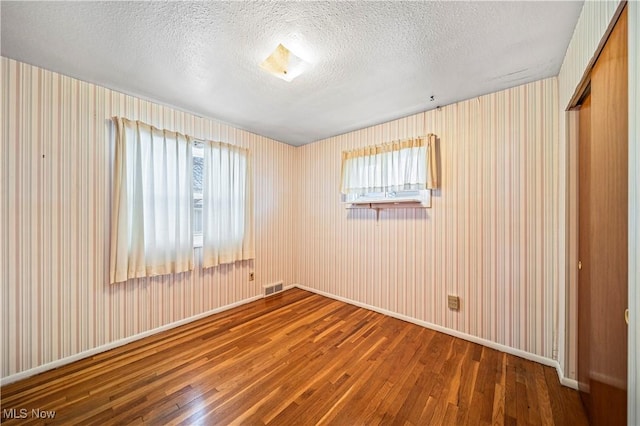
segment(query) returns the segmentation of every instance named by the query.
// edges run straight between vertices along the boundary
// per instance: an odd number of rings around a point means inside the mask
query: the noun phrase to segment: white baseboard
[[[552,359],[504,345],[455,330],[411,317],[380,308],[350,299],[335,295],[296,283],[288,287],[295,287],[350,304],[386,315],[405,321],[446,334],[479,344],[490,348],[555,368],[558,374],[560,382],[562,385],[578,390],[578,385],[576,380],[564,377],[564,373],[557,360]]]
[[[563,371],[558,362],[555,360],[537,355],[441,326],[353,300],[328,293],[296,283],[284,286],[284,291],[295,287],[318,294],[356,306],[383,314],[456,337],[539,363],[556,368],[561,384],[577,390],[579,385],[576,380],[564,377]],[[204,312],[200,314],[122,339],[27,370],[6,377],[0,378],[0,385],[3,386],[32,376],[124,345],[149,336],[198,320],[205,317],[231,309],[263,298],[263,295],[257,295],[240,301]]]
[[[3,386],[62,366],[127,344],[146,337],[192,322],[214,314],[222,312],[263,298],[262,294],[210,310],[194,316],[190,317],[168,324],[112,342],[48,363],[6,377],[0,378],[0,385]]]
[[[561,375],[561,369],[559,369],[558,372],[560,383],[564,386],[577,390],[579,390],[577,380],[573,379],[567,378]]]

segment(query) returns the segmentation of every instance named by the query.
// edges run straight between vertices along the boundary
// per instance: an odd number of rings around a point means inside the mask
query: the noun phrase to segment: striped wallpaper
[[[585,73],[589,71],[596,58],[594,56],[605,33],[609,27],[619,5],[620,1],[585,1],[580,16],[569,45],[559,74],[559,98],[561,109],[566,109],[578,86]]]
[[[557,355],[558,283],[564,279],[558,266],[564,250],[558,237],[565,227],[560,215],[559,168],[557,79],[551,78],[346,134],[301,147],[296,150],[297,200],[297,280],[301,284],[317,290],[447,328],[551,359]],[[433,194],[431,209],[382,210],[378,221],[373,210],[347,210],[339,201],[340,158],[343,150],[428,134],[433,132],[439,139],[440,189]],[[447,294],[459,295],[462,309],[456,313],[446,307]]]
[[[566,377],[575,378],[575,312],[565,307],[576,292],[565,288],[567,269],[567,148],[564,111],[616,10],[619,2],[586,2],[558,78],[545,80],[321,141],[297,149],[260,136],[2,57],[2,102],[0,175],[2,179],[1,236],[2,378],[261,294],[260,284],[281,280],[349,299],[559,361]],[[219,139],[251,148],[255,162],[256,260],[187,274],[134,281],[113,286],[106,285],[111,153],[107,118],[117,114],[206,139]],[[374,212],[346,210],[339,202],[338,185],[341,150],[429,133],[438,135],[442,186],[432,197],[433,209],[382,211],[377,222]],[[459,294],[462,308],[457,314],[446,308],[446,294]],[[638,27],[638,6],[631,2],[630,29]],[[630,213],[630,230],[636,230],[635,253],[640,240],[639,224]],[[630,50],[631,61],[637,69],[638,53]],[[637,99],[637,84],[630,87],[630,99]],[[248,271],[256,271],[256,282],[247,282]],[[640,272],[635,270],[636,287]]]
[[[282,280],[286,283],[294,282],[293,247],[289,244],[294,175],[292,167],[295,149],[290,146],[224,125],[2,57],[2,216],[1,220],[2,250],[1,262],[2,294],[2,378],[261,294],[261,284]],[[113,285],[108,285],[108,245],[110,206],[110,174],[112,158],[108,118],[116,115],[135,119],[204,139],[220,140],[250,148],[254,158],[256,250],[255,260],[170,276],[141,279]],[[255,271],[256,281],[248,282],[248,271]]]

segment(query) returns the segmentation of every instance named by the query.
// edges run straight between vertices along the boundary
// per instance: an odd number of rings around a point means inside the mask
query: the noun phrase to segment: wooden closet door
[[[628,295],[628,82],[627,49],[627,15],[625,7],[591,73],[591,91],[580,112],[579,185],[579,254],[582,268],[579,272],[578,297],[579,339],[578,364],[580,388],[592,423],[596,425],[626,425],[627,381],[627,327],[624,318]]]

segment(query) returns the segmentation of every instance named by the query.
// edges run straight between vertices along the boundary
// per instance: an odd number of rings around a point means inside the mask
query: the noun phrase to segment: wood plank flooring
[[[554,369],[383,315],[298,289],[291,289],[280,295],[248,304],[6,386],[0,390],[4,424],[44,423],[49,424],[180,424],[311,425],[320,424],[349,425],[534,424],[578,425],[587,423],[577,392],[561,386]],[[53,419],[38,419],[32,409],[56,412]]]

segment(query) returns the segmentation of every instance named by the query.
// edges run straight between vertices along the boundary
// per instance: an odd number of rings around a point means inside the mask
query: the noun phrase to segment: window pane
[[[204,157],[193,156],[193,177],[194,193],[203,193],[203,179],[204,161]]]
[[[202,209],[201,205],[198,209],[198,207],[194,207],[193,227],[194,235],[199,235],[203,233],[202,223]]]
[[[193,191],[194,195],[193,210],[193,231],[195,236],[201,236],[203,232],[203,202],[202,200],[203,184],[204,160],[202,147],[197,144],[194,148],[193,153]]]

